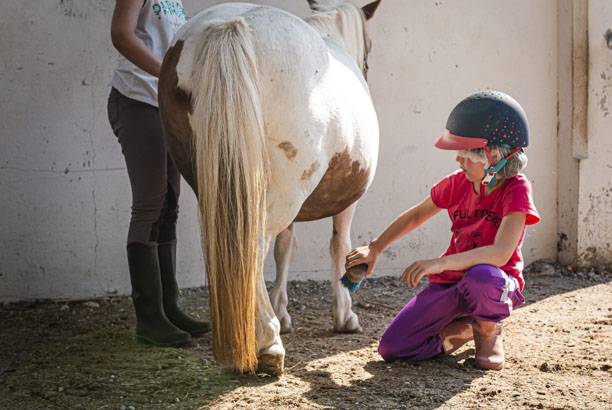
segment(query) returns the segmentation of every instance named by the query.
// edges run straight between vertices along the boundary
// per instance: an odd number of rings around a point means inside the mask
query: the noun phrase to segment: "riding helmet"
[[[529,146],[529,128],[526,113],[517,101],[508,95],[498,91],[482,91],[469,96],[456,105],[452,111],[447,121],[445,130],[442,136],[435,141],[435,146],[441,149],[454,150],[472,149],[495,145],[504,145],[516,148]]]

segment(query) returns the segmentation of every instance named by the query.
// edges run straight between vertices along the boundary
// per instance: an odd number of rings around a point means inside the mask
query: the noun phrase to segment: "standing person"
[[[138,340],[163,346],[178,346],[192,341],[191,336],[200,335],[210,330],[210,323],[196,321],[182,311],[178,300],[179,294],[176,279],[176,228],[180,182],[180,175],[166,150],[158,107],[157,92],[161,61],[175,33],[186,20],[181,1],[133,0],[117,0],[111,24],[111,35],[113,44],[120,54],[111,83],[112,87],[108,101],[108,112],[110,124],[122,148],[132,190],[132,211],[127,240],[127,253],[132,289],[132,296],[137,318],[136,336]]]
[[[474,338],[476,362],[480,368],[499,370],[504,364],[501,321],[509,316],[512,309],[524,303],[521,248],[527,225],[538,223],[539,216],[533,202],[531,185],[521,172],[528,160],[523,150],[530,140],[526,114],[516,100],[503,93],[487,91],[474,94],[460,102],[450,114],[444,133],[434,144],[440,149],[458,150],[456,159],[461,169],[447,176],[433,186],[428,198],[404,212],[381,234],[368,245],[355,249],[347,255],[346,269],[365,262],[370,274],[379,256],[388,245],[415,229],[442,209],[446,209],[450,217],[452,237],[448,249],[441,257],[413,262],[404,272],[400,280],[415,288],[423,276],[428,275],[429,285],[409,302],[392,321],[380,340],[378,351],[385,361],[403,360],[414,361],[447,355]]]

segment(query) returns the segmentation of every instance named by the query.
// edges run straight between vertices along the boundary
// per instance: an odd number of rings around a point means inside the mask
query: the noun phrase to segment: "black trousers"
[[[151,245],[176,241],[176,225],[178,214],[178,201],[180,193],[180,175],[167,152],[158,108],[148,104],[128,98],[112,87],[108,100],[108,117],[114,133],[117,137],[122,149],[126,164],[132,191],[132,210],[127,242],[128,244],[136,242]]]

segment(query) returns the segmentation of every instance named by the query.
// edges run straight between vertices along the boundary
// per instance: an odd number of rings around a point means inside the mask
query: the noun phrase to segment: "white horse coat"
[[[213,322],[214,346],[217,359],[240,371],[253,370],[258,361],[262,369],[275,374],[283,370],[284,350],[279,334],[281,326],[274,311],[290,326],[286,305],[286,278],[277,278],[272,307],[263,280],[263,261],[271,240],[296,221],[305,221],[334,216],[334,234],[331,245],[333,264],[332,282],[335,290],[335,329],[339,331],[360,331],[355,314],[350,310],[350,295],[338,284],[345,256],[350,249],[349,229],[356,202],[372,182],[378,154],[378,121],[362,71],[366,55],[364,20],[356,6],[335,0],[333,9],[317,4],[322,10],[305,21],[276,8],[243,3],[222,4],[203,11],[192,18],[179,30],[164,60],[160,82],[159,102],[169,151],[179,169],[198,196],[203,226],[212,217],[202,233],[209,283],[229,274],[210,290],[226,291],[229,282],[245,288],[243,296],[211,296],[211,317]],[[233,272],[220,272],[227,254],[239,259],[243,249],[229,249],[244,238],[229,238],[221,250],[211,250],[209,235],[217,238],[217,232],[212,231],[223,217],[239,220],[237,230],[246,225],[244,236],[258,249],[245,257],[247,269],[233,278]],[[248,299],[246,317],[227,319],[237,308],[235,298]],[[214,180],[214,186],[223,186],[229,178],[228,198],[218,199],[225,191],[209,192],[209,180]],[[248,320],[249,314],[254,320],[254,347],[250,327],[224,329]],[[237,63],[243,72],[232,80],[224,79]],[[289,263],[292,244],[276,252]],[[218,47],[213,40],[221,35],[227,38]],[[225,207],[237,198],[239,203],[233,209]],[[215,242],[227,239],[221,231]],[[213,216],[209,215],[209,207],[217,208]],[[256,303],[248,302],[251,291]],[[238,126],[236,133],[224,130]],[[258,175],[249,180],[252,169]]]

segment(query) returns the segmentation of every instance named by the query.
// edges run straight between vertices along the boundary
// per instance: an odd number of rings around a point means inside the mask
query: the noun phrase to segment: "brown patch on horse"
[[[163,127],[167,149],[179,171],[197,195],[197,185],[195,169],[195,161],[191,144],[192,138],[192,130],[189,122],[188,113],[193,113],[193,107],[191,101],[191,95],[178,87],[178,74],[176,68],[181,56],[184,41],[179,40],[167,51],[162,64],[159,81],[158,92],[159,109]]]
[[[310,168],[302,173],[301,180],[306,180],[311,178],[314,173],[315,172],[320,168],[320,164],[317,160],[315,162],[311,164]]]
[[[302,206],[294,221],[311,221],[339,214],[364,194],[367,187],[370,173],[370,169],[362,169],[358,161],[351,160],[348,149],[343,152],[335,154],[330,161],[326,172],[317,187],[306,200]]]
[[[279,143],[277,147],[284,151],[288,159],[292,159],[296,157],[297,153],[297,149],[295,148],[291,142],[287,141]]]

